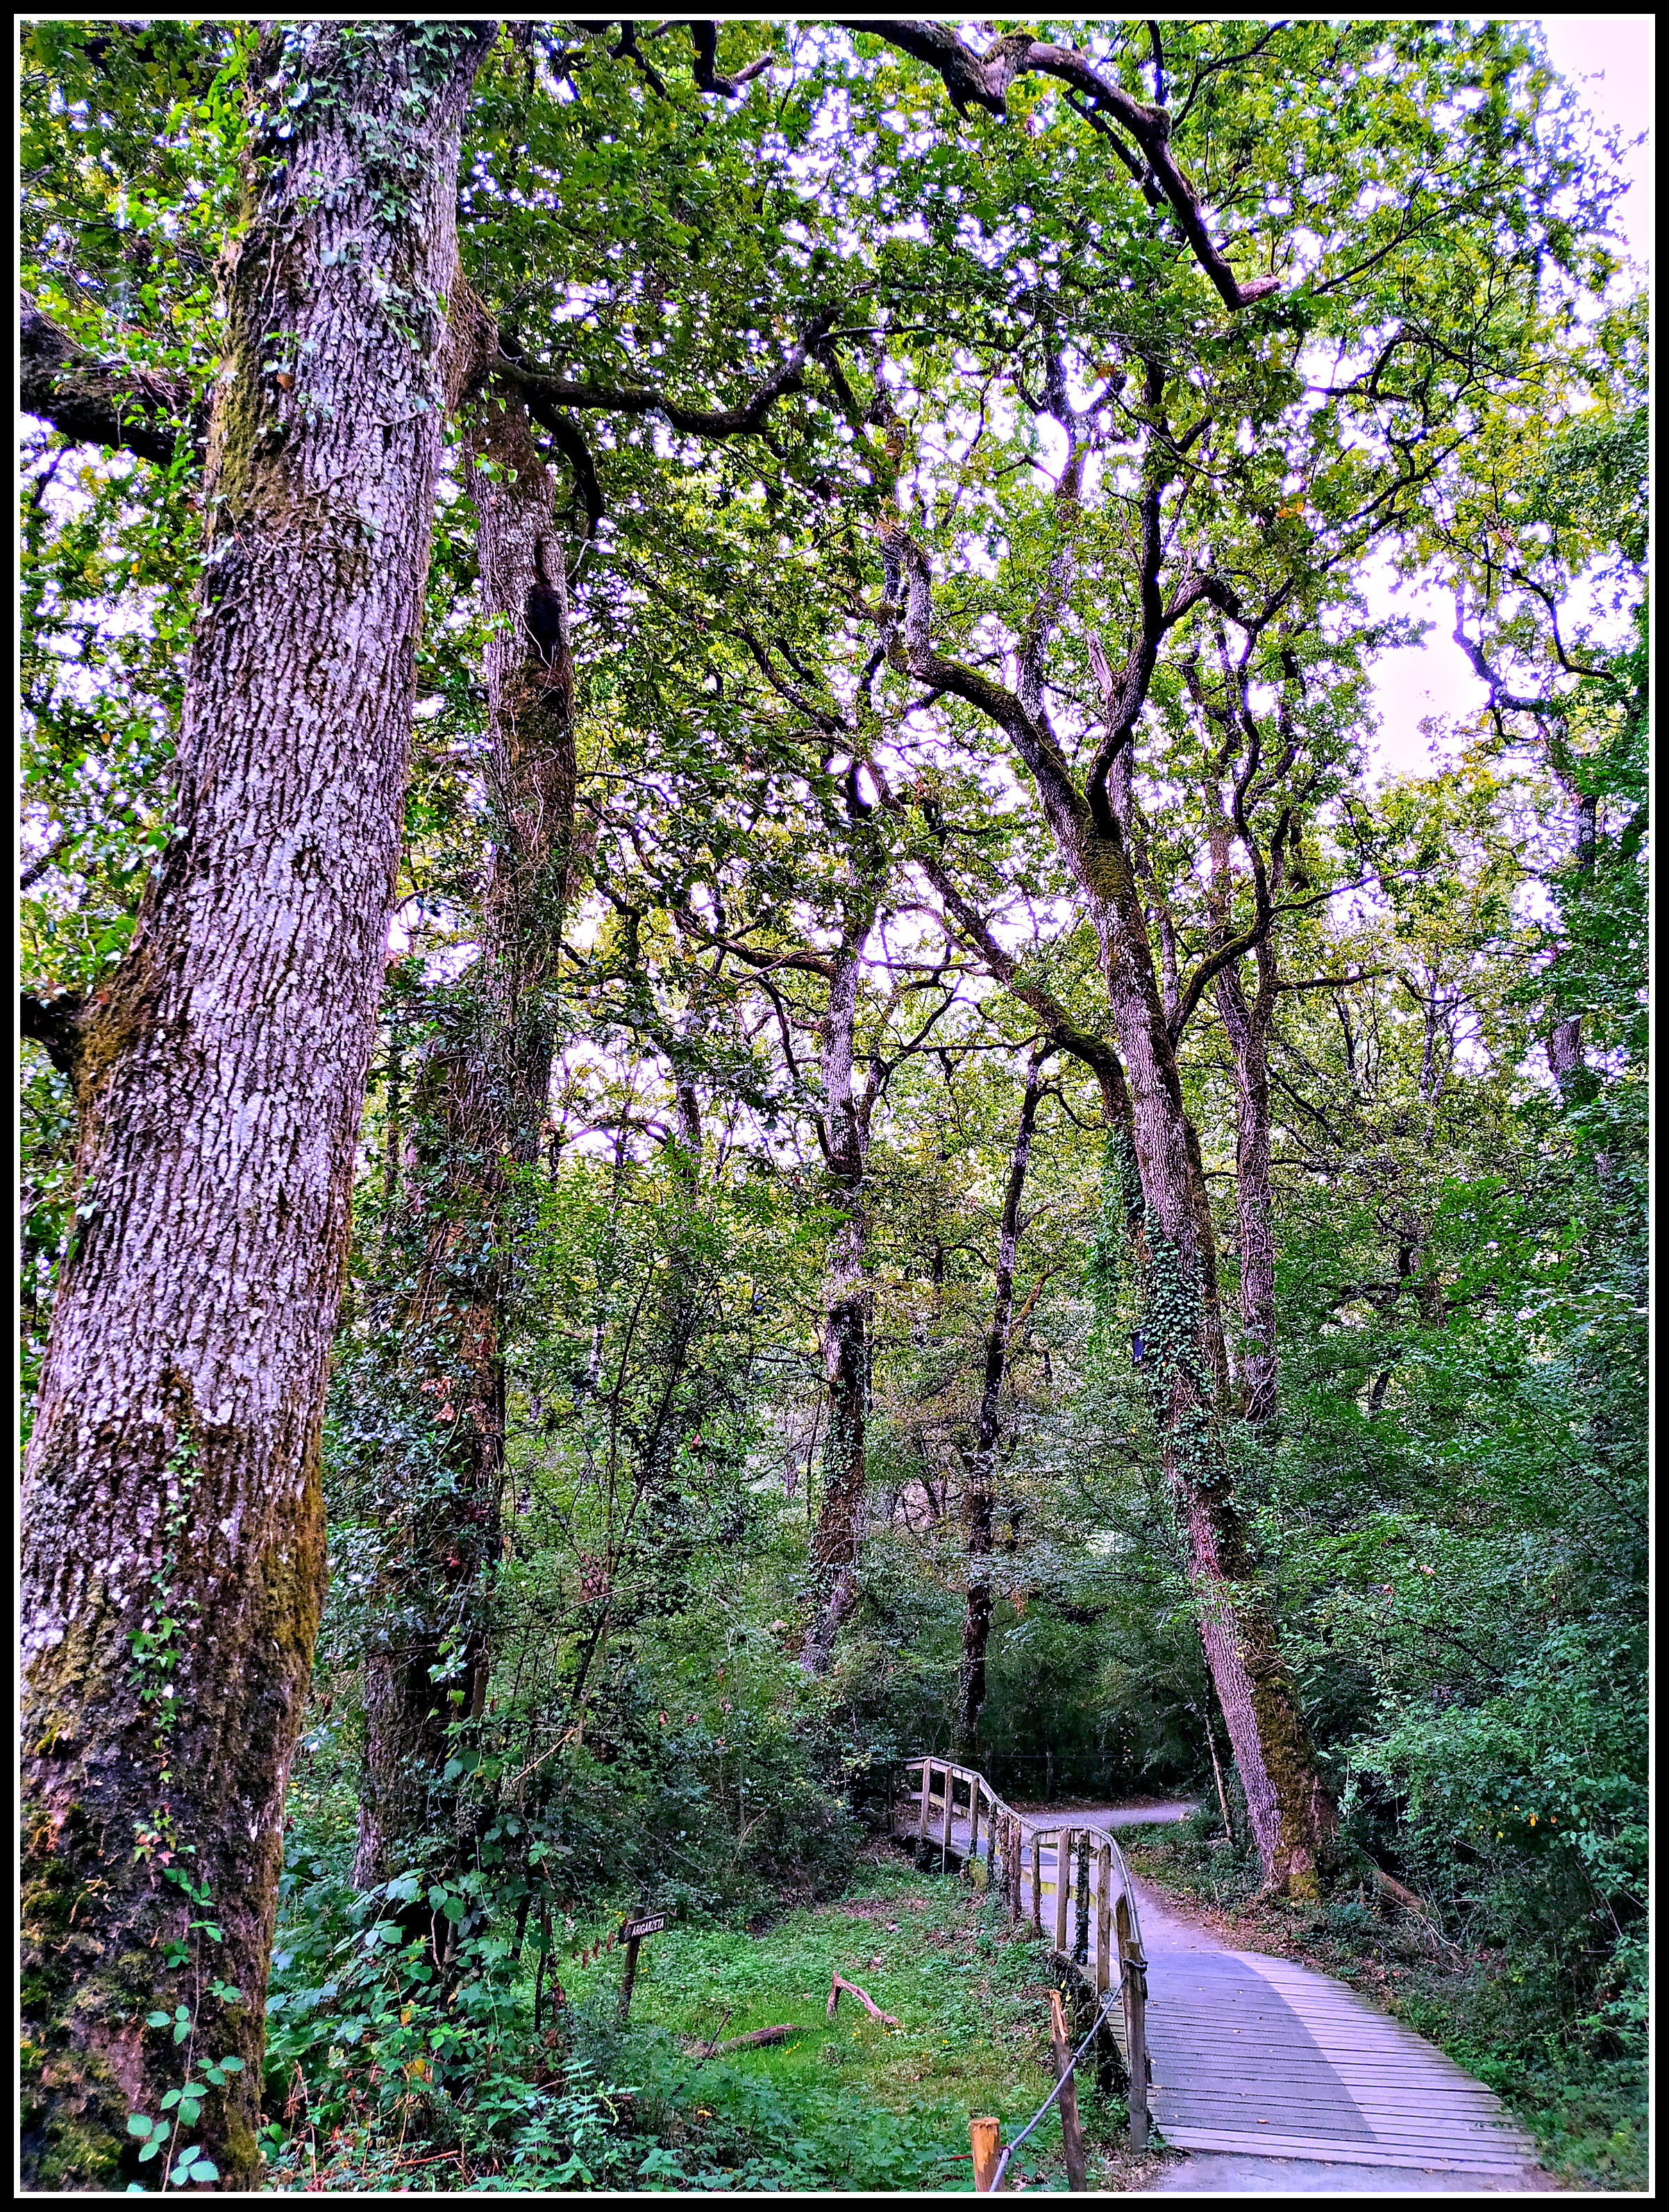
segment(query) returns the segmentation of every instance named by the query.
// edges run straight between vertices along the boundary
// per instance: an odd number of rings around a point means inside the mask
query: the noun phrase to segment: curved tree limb
[[[1173,210],[1198,263],[1229,309],[1240,311],[1278,289],[1279,277],[1269,275],[1241,283],[1211,234],[1196,190],[1168,149],[1173,121],[1166,108],[1138,100],[1097,69],[1083,54],[1020,32],[998,40],[981,57],[962,44],[952,25],[929,21],[857,20],[841,24],[845,30],[872,33],[938,71],[958,113],[975,104],[1000,118],[1005,118],[1007,92],[1017,78],[1036,71],[1065,82],[1089,103],[1085,119],[1107,118],[1119,125],[1138,145],[1156,188]]]
[[[30,294],[20,294],[20,404],[23,411],[43,419],[64,435],[78,442],[130,452],[163,466],[173,461],[182,434],[189,447],[200,452],[204,431],[204,416],[185,379],[140,369],[123,362],[100,362],[77,347],[43,312]]]
[[[838,307],[830,306],[814,317],[780,365],[746,400],[725,410],[689,406],[649,387],[586,384],[531,368],[501,353],[490,365],[493,376],[519,392],[537,420],[544,421],[539,406],[638,415],[660,415],[675,428],[689,434],[725,437],[756,432],[777,400],[801,390],[807,356],[816,352],[837,318]]]

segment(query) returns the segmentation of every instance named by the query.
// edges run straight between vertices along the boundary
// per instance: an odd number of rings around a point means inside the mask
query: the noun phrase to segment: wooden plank
[[[1521,2171],[1522,2160],[1476,2157],[1450,2160],[1381,2144],[1279,2135],[1271,2129],[1241,2130],[1163,2125],[1167,2142],[1175,2148],[1240,2151],[1265,2155],[1296,2157],[1344,2164],[1386,2165],[1419,2170],[1502,2173]]]
[[[1067,1924],[1070,1889],[1069,1882],[1060,1878],[1060,1868],[1069,1843],[1071,1831],[1061,1831],[1057,1852],[1057,1878],[1055,1883],[1054,1946],[1057,1953],[1065,1953],[1068,1947]]]

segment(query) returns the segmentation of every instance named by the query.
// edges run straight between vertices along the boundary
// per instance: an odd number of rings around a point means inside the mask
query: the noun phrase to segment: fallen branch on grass
[[[1388,1874],[1364,1852],[1362,1856],[1376,1886],[1391,1896],[1423,1925],[1443,1952],[1457,1959],[1462,1955],[1459,1948],[1445,1935],[1435,1910],[1414,1893]]]
[[[884,2024],[896,2028],[902,2025],[897,2018],[881,2010],[865,1991],[834,1973],[832,1978],[832,1985],[827,2008],[827,2016],[832,2020],[835,2015],[840,1994],[843,1991],[859,1998],[872,2016]]]
[[[708,2058],[738,2050],[776,2044],[802,2031],[797,2023],[786,2023],[765,2027],[705,2046],[686,2044],[686,2049],[699,2049],[703,2063]]]

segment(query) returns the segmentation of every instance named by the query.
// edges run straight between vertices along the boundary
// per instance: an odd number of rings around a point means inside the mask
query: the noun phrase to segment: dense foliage
[[[1090,106],[1041,76],[1017,81],[1004,116],[954,110],[930,67],[831,26],[543,27],[482,70],[464,137],[464,273],[499,320],[500,344],[552,389],[527,400],[566,495],[579,772],[557,980],[541,1003],[554,1060],[537,1140],[501,1157],[464,1124],[445,1073],[495,1018],[481,952],[501,846],[482,659],[494,618],[461,439],[441,490],[393,954],[363,1133],[349,1273],[325,1413],[331,1587],[292,1807],[268,2021],[265,2151],[274,2186],[915,2185],[932,2179],[878,2098],[733,2084],[695,2125],[687,2070],[665,2041],[622,2043],[601,1981],[576,1966],[622,1910],[664,1905],[694,1936],[841,1895],[896,1762],[956,1725],[969,1589],[992,1596],[977,1753],[1017,1796],[1188,1793],[1243,1802],[1202,1650],[1183,1532],[1167,1490],[1161,1297],[1131,1232],[1131,1168],[1067,1029],[1110,1039],[1108,989],[1071,875],[1000,729],[883,651],[892,532],[908,526],[934,576],[935,635],[994,682],[1062,574],[1048,674],[1065,744],[1096,744],[1102,643],[1143,620],[1141,502],[1162,479],[1183,589],[1214,565],[1235,594],[1199,597],[1168,632],[1132,781],[1155,954],[1170,1001],[1238,930],[1277,964],[1267,1037],[1279,1409],[1232,1423],[1226,1447],[1256,1559],[1340,1814],[1333,1911],[1379,1869],[1414,1892],[1444,1944],[1416,2017],[1517,2094],[1573,2172],[1627,2176],[1638,2155],[1646,2008],[1646,758],[1643,316],[1621,302],[1603,234],[1610,184],[1530,26],[1167,23],[1162,60],[1135,24],[1071,27],[1132,94],[1168,101],[1204,205],[1248,273],[1283,289],[1230,316]],[[170,832],[169,765],[201,551],[186,431],[214,377],[213,260],[234,208],[248,43],[225,27],[34,25],[25,39],[25,282],[88,354],[167,379],[181,429],[165,462],[27,425],[23,507],[24,979],[45,1003],[96,993]],[[1452,590],[1489,706],[1443,732],[1447,764],[1406,777],[1373,768],[1372,659],[1406,629],[1369,599],[1370,556]],[[824,1276],[862,1190],[866,1371],[857,1601],[826,1673],[804,1664],[820,1504],[839,1479]],[[443,1739],[396,1865],[356,1887],[367,1664],[429,1638]],[[32,1387],[72,1234],[75,1106],[69,1079],[39,1042],[23,1046],[23,1361]],[[1244,1251],[1235,1050],[1223,1000],[1202,981],[1176,1027],[1228,1310]],[[502,1362],[502,1481],[489,1517],[452,1448],[476,1416],[447,1316],[490,1297]],[[838,1169],[828,1042],[843,949],[856,961],[849,1064],[865,1116],[857,1179]],[[1007,1204],[1014,1237],[995,1445],[981,1459],[980,1411]],[[794,378],[748,423],[721,422],[814,331]],[[1014,1167],[1029,1065],[1041,1060],[1030,1158]],[[1065,444],[1091,463],[1070,510],[1057,495]],[[970,1541],[972,1498],[987,1480],[988,1559]],[[1549,2082],[1575,2084],[1581,2120],[1560,2122]]]

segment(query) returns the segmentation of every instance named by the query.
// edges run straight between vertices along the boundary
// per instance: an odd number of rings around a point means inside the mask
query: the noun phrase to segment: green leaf
[[[149,2136],[153,2130],[155,2124],[147,2115],[133,2112],[127,2117],[126,2126],[128,2132],[137,2136]]]
[[[146,2025],[155,2027],[166,2027],[171,2025],[173,2015],[165,2011],[155,2010],[146,2015]]]

